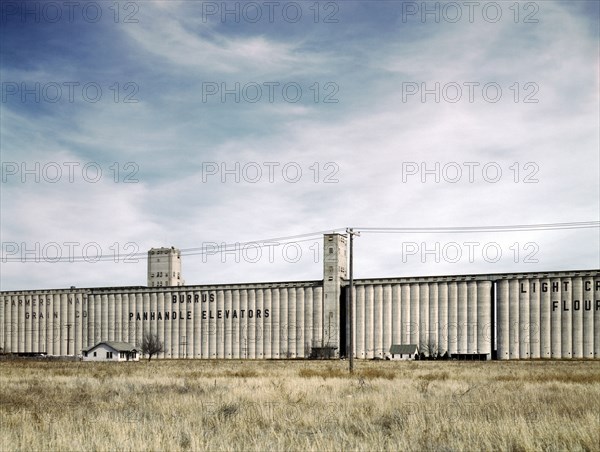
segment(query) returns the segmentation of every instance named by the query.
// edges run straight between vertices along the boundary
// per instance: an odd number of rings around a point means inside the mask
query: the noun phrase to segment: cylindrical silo
[[[269,322],[271,330],[271,357],[275,359],[281,358],[280,349],[280,287],[274,287],[271,291],[271,305],[269,317]]]
[[[398,284],[394,284],[392,287],[392,337],[391,344],[401,344],[401,325],[402,321],[401,314],[401,286]]]
[[[429,350],[432,345],[429,341],[428,335],[429,329],[429,283],[421,283],[419,287],[419,343],[418,341],[419,349],[429,355]]]
[[[11,295],[11,330],[10,351],[14,353],[19,351],[18,348],[18,333],[19,323],[18,300],[18,295]],[[51,340],[52,342],[52,337],[51,333],[47,335],[47,342],[48,354],[52,354],[52,347]],[[51,316],[52,312],[49,304],[47,307],[47,317],[50,317],[50,322],[52,322]],[[50,328],[52,327],[52,323],[50,323]]]
[[[583,292],[583,282],[581,277],[576,277],[572,279],[573,288],[572,303],[572,358],[583,358],[583,311],[584,307]]]
[[[519,355],[520,359],[526,359],[530,358],[530,352],[529,348],[530,338],[529,308],[530,300],[529,288],[530,284],[528,279],[519,280]]]
[[[218,290],[216,294],[216,309],[214,315],[215,319],[216,335],[216,348],[215,350],[217,358],[225,358],[225,323],[224,314],[225,298],[225,294],[223,290]]]
[[[505,279],[498,281],[497,290],[497,305],[496,309],[497,321],[497,359],[502,360],[510,358],[509,352],[510,348],[510,335],[509,298],[509,281]]]
[[[114,340],[120,342],[125,342],[122,336],[122,328],[124,320],[125,320],[122,315],[122,293],[117,293],[113,295],[115,300],[114,305],[114,314],[115,322],[114,326],[115,330],[114,335]]]
[[[374,295],[374,290],[373,285],[370,284],[365,286],[365,358],[369,358],[369,359],[374,357],[374,311],[373,307]]]
[[[304,288],[298,287],[296,290],[296,308],[295,329],[294,333],[296,338],[296,357],[304,357],[305,350],[304,337],[304,301],[305,303],[304,294]]]
[[[165,317],[164,315],[166,310],[164,305],[168,305],[169,299],[165,300],[165,292],[161,290],[157,292],[157,306],[156,310],[157,320],[157,335],[158,339],[163,345],[163,351],[158,354],[158,358],[165,358],[165,352],[164,348],[165,340]],[[123,323],[125,326],[126,319],[124,315],[123,319]],[[123,295],[123,304],[125,304],[125,295]],[[125,333],[125,328],[123,332],[123,337],[127,337]]]
[[[280,300],[279,307],[280,307],[279,311],[280,315],[279,319],[280,352],[279,350],[280,358],[284,359],[289,357],[290,352],[288,342],[288,295],[287,288],[284,287],[279,289],[279,294]],[[323,340],[327,341],[326,336]]]
[[[8,351],[6,340],[6,328],[7,330],[5,311],[5,307],[10,306],[6,301],[7,297],[5,295],[0,301],[0,348],[4,351]]]
[[[101,332],[99,341],[108,341],[108,329],[109,325],[108,320],[108,295],[105,293],[101,295],[100,302],[100,330]]]
[[[314,329],[312,319],[313,321],[313,302],[314,292],[312,287],[305,288],[304,317],[304,340],[307,348],[305,356],[307,359],[310,355],[312,349],[313,337]]]
[[[82,298],[81,313],[81,317],[80,321],[82,325],[81,328],[81,335],[79,343],[80,345],[78,350],[81,354],[81,351],[89,347],[87,340],[88,334],[89,314],[88,301],[88,295],[83,293]],[[42,332],[42,326],[40,322],[40,336]]]
[[[68,295],[67,316],[66,320],[67,324],[72,326],[70,326],[70,331],[67,331],[67,355],[72,356],[76,356],[79,352],[76,347],[76,338],[77,332],[79,325],[75,318],[75,313],[76,299],[80,295],[77,293],[73,293]]]
[[[231,290],[227,289],[224,295],[224,309],[223,314],[225,326],[224,327],[224,338],[225,342],[224,351],[224,358],[228,359],[232,359],[232,318],[233,296]]]
[[[551,343],[552,327],[551,323],[552,309],[551,284],[549,279],[541,279],[539,284],[540,300],[540,358],[551,358]]]
[[[5,296],[2,305],[4,315],[3,320],[3,339],[2,348],[7,352],[12,352],[11,345],[11,337],[12,331],[11,324],[12,326],[11,309],[11,296]],[[45,341],[45,331],[42,335],[44,340]],[[45,315],[43,315],[42,318],[45,323]],[[45,329],[45,325],[41,322],[40,323]],[[42,347],[45,352],[45,342],[43,347]],[[40,312],[42,312],[42,307],[40,307]]]
[[[262,316],[263,324],[262,328],[263,344],[263,358],[268,359],[272,359],[273,357],[272,353],[273,349],[273,333],[271,321],[272,321],[272,290],[266,287],[263,291],[263,311]],[[311,301],[311,314],[312,316],[312,298]]]
[[[313,294],[313,342],[314,346],[320,347],[322,344],[323,323],[322,319],[323,317],[323,290],[322,286],[314,287]]]
[[[553,278],[551,281],[550,291],[551,289],[551,303],[552,307],[551,318],[551,358],[562,358],[562,353],[561,349],[562,345],[561,312],[562,306],[562,290],[560,278]]]
[[[363,284],[356,286],[356,307],[354,315],[356,327],[356,334],[354,338],[355,352],[357,358],[365,358],[365,308],[365,289]]]
[[[401,303],[400,307],[401,317],[401,339],[400,344],[410,344],[410,284],[402,284],[400,294],[401,292]]]
[[[457,312],[458,334],[458,354],[463,354],[467,353],[467,325],[468,317],[467,319],[468,305],[468,286],[466,281],[461,281],[457,283],[458,289]]]
[[[31,342],[32,320],[32,312],[33,314],[32,305],[32,296],[29,294],[24,297],[24,306],[25,304],[24,313],[24,323],[20,324],[20,328],[22,328],[24,335],[24,352],[31,352]]]
[[[540,315],[540,305],[541,301],[540,283],[539,279],[530,279],[528,291],[529,291],[529,336],[530,340],[529,344],[530,352],[530,357],[534,359],[539,359],[541,356],[541,348]]]
[[[170,291],[164,291],[164,308],[165,312],[164,317],[164,338],[165,336],[164,345],[164,354],[165,358],[173,358],[172,341],[172,332],[173,328],[172,313],[173,310],[172,295]],[[130,301],[134,295],[130,293]],[[131,323],[130,326],[131,329]]]
[[[469,281],[467,284],[467,318],[465,331],[467,340],[467,346],[466,350],[468,354],[474,354],[478,351],[477,334],[477,330],[479,326],[477,320],[477,281]]]
[[[239,319],[240,305],[240,290],[236,288],[232,290],[232,310],[231,333],[231,354],[232,358],[236,359],[240,359],[240,344],[241,340],[240,335],[240,323]]]
[[[583,353],[583,357],[589,359],[594,358],[594,291],[593,293],[594,282],[592,277],[585,277],[583,281]]]
[[[419,299],[420,295],[419,288],[419,284],[414,283],[410,285],[410,304],[409,308],[410,312],[410,323],[409,327],[410,335],[410,344],[414,344],[419,345],[419,329],[420,321],[419,316],[420,312],[419,307]]]
[[[561,308],[562,309],[561,316],[561,352],[562,358],[572,358],[572,311],[573,289],[571,278],[561,278],[561,293],[562,297]]]
[[[60,316],[59,325],[60,339],[60,355],[64,357],[67,353],[67,326],[68,320],[67,316],[68,302],[67,293],[61,293],[60,298]]]
[[[296,322],[297,308],[296,289],[292,287],[288,289],[288,327],[287,331],[288,339],[288,350],[290,357],[295,358],[298,356],[296,347],[297,333],[297,324]],[[329,323],[329,331],[333,331],[337,323],[336,319],[332,319]],[[337,337],[333,335],[330,337]]]
[[[255,301],[253,317],[254,329],[254,341],[255,359],[263,359],[263,342],[262,319],[262,315],[259,317],[258,311],[263,311],[263,289],[258,287],[255,291]]]
[[[88,294],[88,330],[87,347],[88,349],[92,347],[96,344],[95,338],[96,334],[95,330],[96,328],[96,302],[94,294]],[[46,327],[46,331],[48,335],[49,320],[47,317]]]
[[[592,308],[594,312],[594,358],[600,358],[600,294],[600,278],[596,278],[594,281],[594,287],[595,295]]]
[[[511,279],[509,283],[509,331],[510,335],[509,344],[509,355],[510,359],[520,359],[520,354],[519,342],[520,338],[519,295],[520,281],[517,279]]]
[[[438,306],[439,293],[438,292],[439,288],[437,283],[433,282],[429,284],[429,317],[428,326],[429,324],[428,333],[428,343],[432,344],[432,348],[431,353],[436,355],[440,354],[439,349],[438,324],[439,322],[438,315],[439,315]]]
[[[114,341],[115,329],[115,297],[114,293],[112,293],[107,295],[107,333],[106,340],[110,341]]]
[[[438,349],[441,356],[445,355],[448,350],[448,285],[445,281],[438,284],[438,314],[437,319],[438,335]]]
[[[458,284],[455,282],[448,282],[448,312],[447,335],[447,339],[449,354],[451,356],[458,353],[458,339],[459,335],[458,312]]]
[[[388,284],[383,286],[383,328],[384,326],[383,335],[383,344],[382,357],[388,355],[390,347],[393,343],[393,324],[394,320],[393,313],[393,306],[392,286]]]
[[[485,354],[491,359],[493,346],[492,339],[493,324],[492,319],[492,290],[493,290],[491,281],[479,281],[477,284],[477,323],[476,327],[477,337],[477,347],[476,352],[479,354]]]
[[[373,348],[373,356],[382,357],[383,349],[383,287],[378,284],[373,287],[373,341],[374,339]]]

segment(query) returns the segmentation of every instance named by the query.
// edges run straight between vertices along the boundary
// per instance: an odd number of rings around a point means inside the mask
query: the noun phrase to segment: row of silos
[[[362,358],[385,357],[392,344],[416,344],[424,354],[458,354],[487,355],[491,358],[493,343],[492,282],[487,280],[442,281],[384,282],[364,282],[358,281],[353,293],[355,319],[353,323],[355,357]]]
[[[600,358],[600,280],[590,275],[585,276],[534,278],[508,278],[497,281],[497,359],[578,358]]]
[[[317,283],[286,284],[266,286],[192,287],[155,289],[133,288],[91,290],[84,293],[54,291],[46,294],[32,292],[4,296],[0,308],[1,337],[4,350],[21,353],[46,353],[50,355],[74,355],[101,341],[127,342],[140,347],[145,334],[155,335],[165,346],[161,358],[244,358],[255,359],[307,357],[313,344],[323,345],[323,287]]]
[[[86,305],[88,296],[86,291],[58,290],[50,291],[36,291],[12,293],[1,297],[0,306],[0,338],[2,342],[2,349],[7,352],[22,353],[47,353],[53,355],[73,355],[84,346],[84,332],[87,327],[87,318]]]

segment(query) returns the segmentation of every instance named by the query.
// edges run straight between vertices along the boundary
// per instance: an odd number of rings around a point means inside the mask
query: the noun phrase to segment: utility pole
[[[72,326],[69,322],[67,325],[66,323],[67,333],[67,356],[71,355],[70,354],[70,334],[71,326]]]
[[[360,232],[354,232],[353,228],[347,228],[346,231],[349,236],[349,287],[347,297],[348,304],[347,309],[349,320],[349,372],[353,374],[354,368],[354,335],[353,330],[354,322],[353,281],[353,235],[360,236]]]

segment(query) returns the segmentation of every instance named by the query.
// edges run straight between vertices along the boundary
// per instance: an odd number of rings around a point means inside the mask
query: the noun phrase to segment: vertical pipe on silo
[[[583,290],[583,282],[581,277],[576,277],[572,279],[573,289],[572,315],[572,358],[583,358],[583,311],[584,307]]]
[[[296,290],[296,326],[295,330],[296,344],[296,357],[304,357],[305,350],[304,337],[305,339],[304,326],[304,309],[305,311],[304,302],[305,302],[304,295],[304,288],[298,287]]]
[[[561,282],[560,278],[553,278],[551,281],[551,302],[552,306],[551,319],[551,358],[562,358],[562,338],[561,315],[562,298],[561,289]]]
[[[25,339],[24,341],[25,329],[25,296],[21,295],[19,297],[18,321],[17,328],[18,328],[17,345],[17,352],[24,352],[24,345]]]
[[[595,278],[593,286],[595,291],[595,295],[592,308],[594,312],[594,333],[593,337],[594,345],[593,343],[594,351],[594,358],[600,358],[600,306],[599,302],[600,298],[600,278]]]
[[[510,337],[509,342],[509,359],[520,359],[520,350],[519,346],[520,334],[519,301],[519,293],[520,281],[517,279],[511,279],[509,283],[509,333]]]
[[[193,302],[194,294],[190,291],[185,291],[185,303],[180,304],[183,318],[182,325],[184,329],[180,334],[181,340],[183,342],[182,347],[182,357],[189,359],[193,359]]]
[[[509,349],[510,331],[509,326],[510,322],[509,313],[509,281],[504,279],[497,284],[497,359],[502,360],[510,358],[509,353]]]
[[[477,344],[476,353],[489,355],[487,356],[491,359],[493,346],[492,339],[492,331],[493,327],[492,320],[492,302],[491,300],[493,287],[491,281],[481,281],[477,283],[477,320],[475,329],[477,334]]]
[[[322,346],[323,330],[323,291],[322,286],[314,287],[313,296],[313,340],[315,346]]]
[[[458,353],[458,338],[459,334],[458,315],[458,286],[456,282],[450,282],[448,285],[448,314],[447,333],[448,351],[450,356],[454,355]]]
[[[402,284],[401,287],[400,314],[401,312],[401,339],[400,344],[410,344],[410,284]]]
[[[221,359],[226,357],[225,352],[225,317],[224,313],[225,299],[225,294],[223,290],[217,290],[217,297],[215,317],[216,323],[216,357]]]
[[[11,295],[11,317],[10,334],[10,338],[9,345],[11,353],[18,352],[18,299],[16,295]],[[50,336],[48,333],[46,336],[48,341]],[[48,342],[47,346],[48,350],[50,347]],[[47,305],[47,311],[49,308]]]
[[[572,358],[572,311],[573,287],[571,278],[561,278],[562,291],[561,292],[562,298],[561,309],[562,307],[561,320],[561,352],[562,358]]]
[[[374,288],[372,284],[365,285],[365,358],[374,358],[374,308],[373,304],[374,296]]]
[[[410,284],[410,323],[409,327],[410,335],[410,344],[420,345],[419,342],[420,338],[419,335],[419,316],[420,312],[419,307],[419,300],[420,296],[418,284]]]
[[[468,310],[468,286],[466,281],[460,281],[457,286],[458,290],[457,309],[457,321],[458,325],[457,336],[458,342],[457,351],[459,354],[463,354],[467,353],[467,324],[468,318],[467,314]]]
[[[466,350],[468,354],[475,354],[477,350],[477,326],[478,328],[477,319],[477,281],[469,281],[467,284],[467,318],[465,331],[467,340],[467,348]]]
[[[392,307],[392,335],[391,344],[401,344],[401,323],[402,321],[400,304],[401,306],[401,286],[398,284],[394,284],[392,287],[392,301],[391,299]]]
[[[421,283],[419,287],[419,349],[429,355],[429,349],[430,345],[429,338],[429,283]]]
[[[388,355],[391,346],[393,342],[393,324],[394,320],[393,313],[393,304],[392,285],[386,284],[383,288],[383,339],[382,352],[381,356],[384,357]]]
[[[539,279],[531,279],[529,282],[529,326],[530,324],[529,333],[529,341],[530,357],[534,359],[539,359],[541,356],[541,342],[540,321],[541,317],[540,310],[540,304],[541,296]]]
[[[232,359],[232,312],[233,298],[232,291],[228,288],[225,292],[224,307],[223,316],[225,320],[224,335],[225,343],[224,354],[224,358],[228,359]]]
[[[208,357],[212,359],[216,358],[217,354],[217,335],[216,310],[216,302],[217,296],[214,290],[208,293],[208,301],[206,302],[206,306],[208,317]],[[246,318],[247,316],[247,310],[246,312]],[[246,304],[247,307],[247,301]]]
[[[355,345],[356,358],[365,358],[365,329],[366,325],[365,310],[365,286],[363,285],[356,286],[356,308],[355,312],[356,334],[354,339]]]
[[[264,303],[264,290],[265,289],[261,288],[256,289],[255,310],[254,314],[255,322],[255,359],[264,359],[264,334],[263,325]]]
[[[374,338],[373,351],[373,355],[377,357],[383,357],[383,335],[384,331],[383,320],[383,287],[378,284],[373,287],[373,293],[374,297],[373,302],[373,309],[374,313],[373,318],[374,319],[373,326],[373,334]]]
[[[239,321],[240,299],[240,289],[232,289],[232,301],[231,324],[231,357],[235,359],[240,359],[240,340]]]
[[[312,346],[313,336],[313,331],[314,331],[312,319],[313,319],[313,301],[314,293],[312,287],[305,287],[304,318],[304,343],[306,344],[305,357],[306,358],[310,357],[311,350]]]
[[[438,317],[439,313],[438,309],[439,289],[437,283],[433,282],[429,284],[429,302],[428,337],[428,343],[432,345],[431,353],[436,355],[440,353],[439,349],[438,324],[439,320]]]
[[[71,324],[70,331],[67,335],[67,345],[68,355],[72,356],[76,356],[79,352],[76,347],[76,341],[77,331],[79,326],[75,318],[75,314],[76,298],[78,295],[78,293],[73,293],[68,295],[67,316],[67,324]]]
[[[592,277],[586,277],[583,281],[583,299],[582,303],[583,315],[583,358],[590,359],[594,358],[594,307],[593,284],[594,282]]]
[[[87,340],[87,348],[91,348],[96,344],[95,339],[96,320],[95,313],[95,295],[90,293],[88,296],[88,317],[87,322],[88,326],[87,331],[88,331]],[[46,326],[48,329],[49,323],[47,318]]]
[[[288,327],[287,331],[288,343],[288,350],[292,358],[297,357],[296,342],[296,302],[297,304],[296,295],[296,289],[292,287],[288,289]]]
[[[200,317],[201,318],[200,325],[201,323],[200,332],[201,341],[200,348],[201,358],[205,359],[209,358],[209,351],[208,314],[209,300],[208,302],[209,292],[207,291],[202,291],[200,297],[201,312]]]
[[[285,358],[289,357],[288,338],[288,295],[287,288],[283,287],[280,290],[280,317],[279,324],[280,346],[280,358]]]
[[[552,310],[551,288],[550,279],[542,279],[539,286],[540,296],[540,358],[551,358],[551,348],[552,326],[551,322]]]
[[[263,311],[262,316],[263,350],[263,357],[266,359],[273,359],[273,344],[272,313],[272,290],[266,287],[263,291]]]
[[[448,285],[445,281],[438,284],[438,323],[437,321],[438,329],[439,353],[443,356],[448,350]]]
[[[271,340],[272,344],[271,349],[271,354],[272,358],[281,358],[280,333],[280,307],[281,303],[280,298],[280,287],[274,287],[271,292],[271,311],[269,316],[269,320],[271,331]]]

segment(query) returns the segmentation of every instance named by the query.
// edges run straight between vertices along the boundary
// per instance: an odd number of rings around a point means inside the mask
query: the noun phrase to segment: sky
[[[0,32],[0,146],[2,167],[0,232],[2,245],[0,290],[146,285],[146,253],[151,247],[173,246],[182,250],[185,284],[205,284],[322,279],[322,233],[355,228],[355,278],[600,269],[599,10],[598,1],[478,2],[327,1],[293,2],[109,1],[77,2],[2,1]],[[573,223],[592,222],[591,227],[475,232],[459,228]],[[455,228],[459,231],[426,232],[418,228]]]

